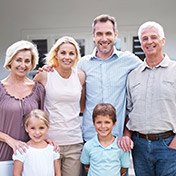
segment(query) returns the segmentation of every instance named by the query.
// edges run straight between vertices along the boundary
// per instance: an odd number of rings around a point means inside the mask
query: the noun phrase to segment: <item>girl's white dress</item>
[[[13,160],[18,160],[22,162],[23,162],[23,169],[22,176],[54,176],[54,160],[58,159],[60,158],[60,154],[53,151],[53,146],[49,144],[48,145],[48,146],[44,148],[40,149],[34,148],[29,146],[29,150],[28,148],[25,153],[21,154],[18,150],[16,155],[13,154]]]

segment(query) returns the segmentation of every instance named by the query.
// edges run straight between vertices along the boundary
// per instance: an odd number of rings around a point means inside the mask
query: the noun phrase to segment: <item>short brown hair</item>
[[[97,104],[94,109],[93,112],[92,116],[93,120],[93,123],[95,123],[95,120],[98,115],[100,115],[104,116],[109,115],[110,119],[111,118],[113,122],[114,125],[116,121],[116,110],[112,104],[106,103],[99,103],[101,104]]]
[[[115,33],[117,30],[117,25],[115,17],[105,14],[103,14],[101,15],[96,17],[93,22],[92,27],[93,34],[95,30],[95,25],[99,22],[104,23],[108,21],[110,21],[113,25],[113,29]]]

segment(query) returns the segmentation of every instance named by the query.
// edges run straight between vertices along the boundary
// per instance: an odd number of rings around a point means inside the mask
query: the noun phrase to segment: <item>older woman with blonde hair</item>
[[[71,37],[65,36],[59,39],[58,39],[48,54],[49,64],[53,65],[54,71],[52,72],[40,72],[34,79],[42,83],[45,87],[46,91],[45,104],[45,109],[47,113],[48,111],[50,122],[50,128],[48,132],[48,137],[56,142],[60,146],[61,162],[61,170],[62,176],[79,176],[81,173],[81,168],[80,157],[83,145],[82,133],[80,121],[79,117],[80,109],[80,103],[81,95],[85,82],[85,74],[80,70],[76,70],[75,66],[80,56],[79,47],[76,41]]]
[[[0,171],[1,175],[6,176],[12,176],[13,166],[12,155],[14,151],[15,154],[17,149],[21,152],[25,151],[27,145],[25,142],[29,140],[28,136],[25,130],[23,122],[24,122],[24,116],[32,110],[35,109],[44,109],[44,100],[45,90],[42,84],[31,80],[26,77],[27,73],[35,68],[38,61],[38,52],[36,47],[30,42],[22,40],[17,42],[13,44],[7,49],[4,67],[11,72],[9,74],[4,80],[0,81],[0,113],[1,111],[0,120]]]

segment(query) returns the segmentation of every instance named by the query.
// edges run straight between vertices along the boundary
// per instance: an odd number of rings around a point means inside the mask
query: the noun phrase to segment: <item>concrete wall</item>
[[[166,41],[165,50],[172,59],[176,59],[176,25],[175,21],[176,13],[175,6],[176,8],[176,0],[146,0],[148,1],[140,0],[73,0],[12,0],[0,0],[0,69],[0,79],[4,78],[8,74],[2,67],[4,62],[4,58],[5,52],[8,46],[14,42],[25,38],[24,33],[26,34],[29,31],[36,31],[40,32],[43,31],[47,32],[56,31],[66,34],[68,33],[70,34],[72,30],[77,34],[82,33],[82,29],[86,33],[91,35],[91,25],[94,18],[98,15],[103,13],[107,13],[116,17],[118,24],[119,29],[119,33],[123,32],[131,28],[137,31],[137,29],[141,23],[149,20],[153,20],[158,22],[164,27],[166,35],[167,40]]]

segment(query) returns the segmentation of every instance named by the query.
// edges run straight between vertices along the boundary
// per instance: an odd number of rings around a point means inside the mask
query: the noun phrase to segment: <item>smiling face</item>
[[[77,55],[76,50],[74,45],[70,43],[64,43],[60,45],[59,49],[56,54],[56,58],[58,62],[59,67],[65,69],[70,69],[74,64],[77,59]]]
[[[141,46],[146,56],[146,58],[149,58],[154,56],[155,58],[158,55],[162,55],[162,47],[163,47],[165,42],[165,38],[163,38],[161,39],[158,33],[158,30],[156,28],[152,27],[146,27],[148,28],[144,28],[141,33]]]
[[[10,64],[11,72],[17,75],[18,76],[24,76],[26,75],[29,70],[30,72],[30,70],[32,66],[32,58],[31,51],[29,50],[21,50],[23,51],[19,51],[13,58],[11,62],[10,60],[9,66]]]
[[[113,50],[114,43],[117,38],[118,32],[114,32],[114,30],[112,22],[108,21],[104,22],[97,22],[95,25],[93,36],[93,38],[97,47],[98,51],[97,52],[97,56],[102,59],[107,59],[112,54]]]
[[[25,128],[28,134],[31,139],[32,144],[43,144],[43,143],[46,138],[47,133],[48,129],[48,127],[45,123],[44,120],[38,119],[40,118],[33,117],[32,116],[28,122],[27,126],[25,126]]]
[[[111,132],[113,128],[115,125],[109,115],[98,115],[95,117],[95,121],[94,123],[95,129],[98,134],[98,136],[103,137],[113,136],[112,135],[112,133]]]

